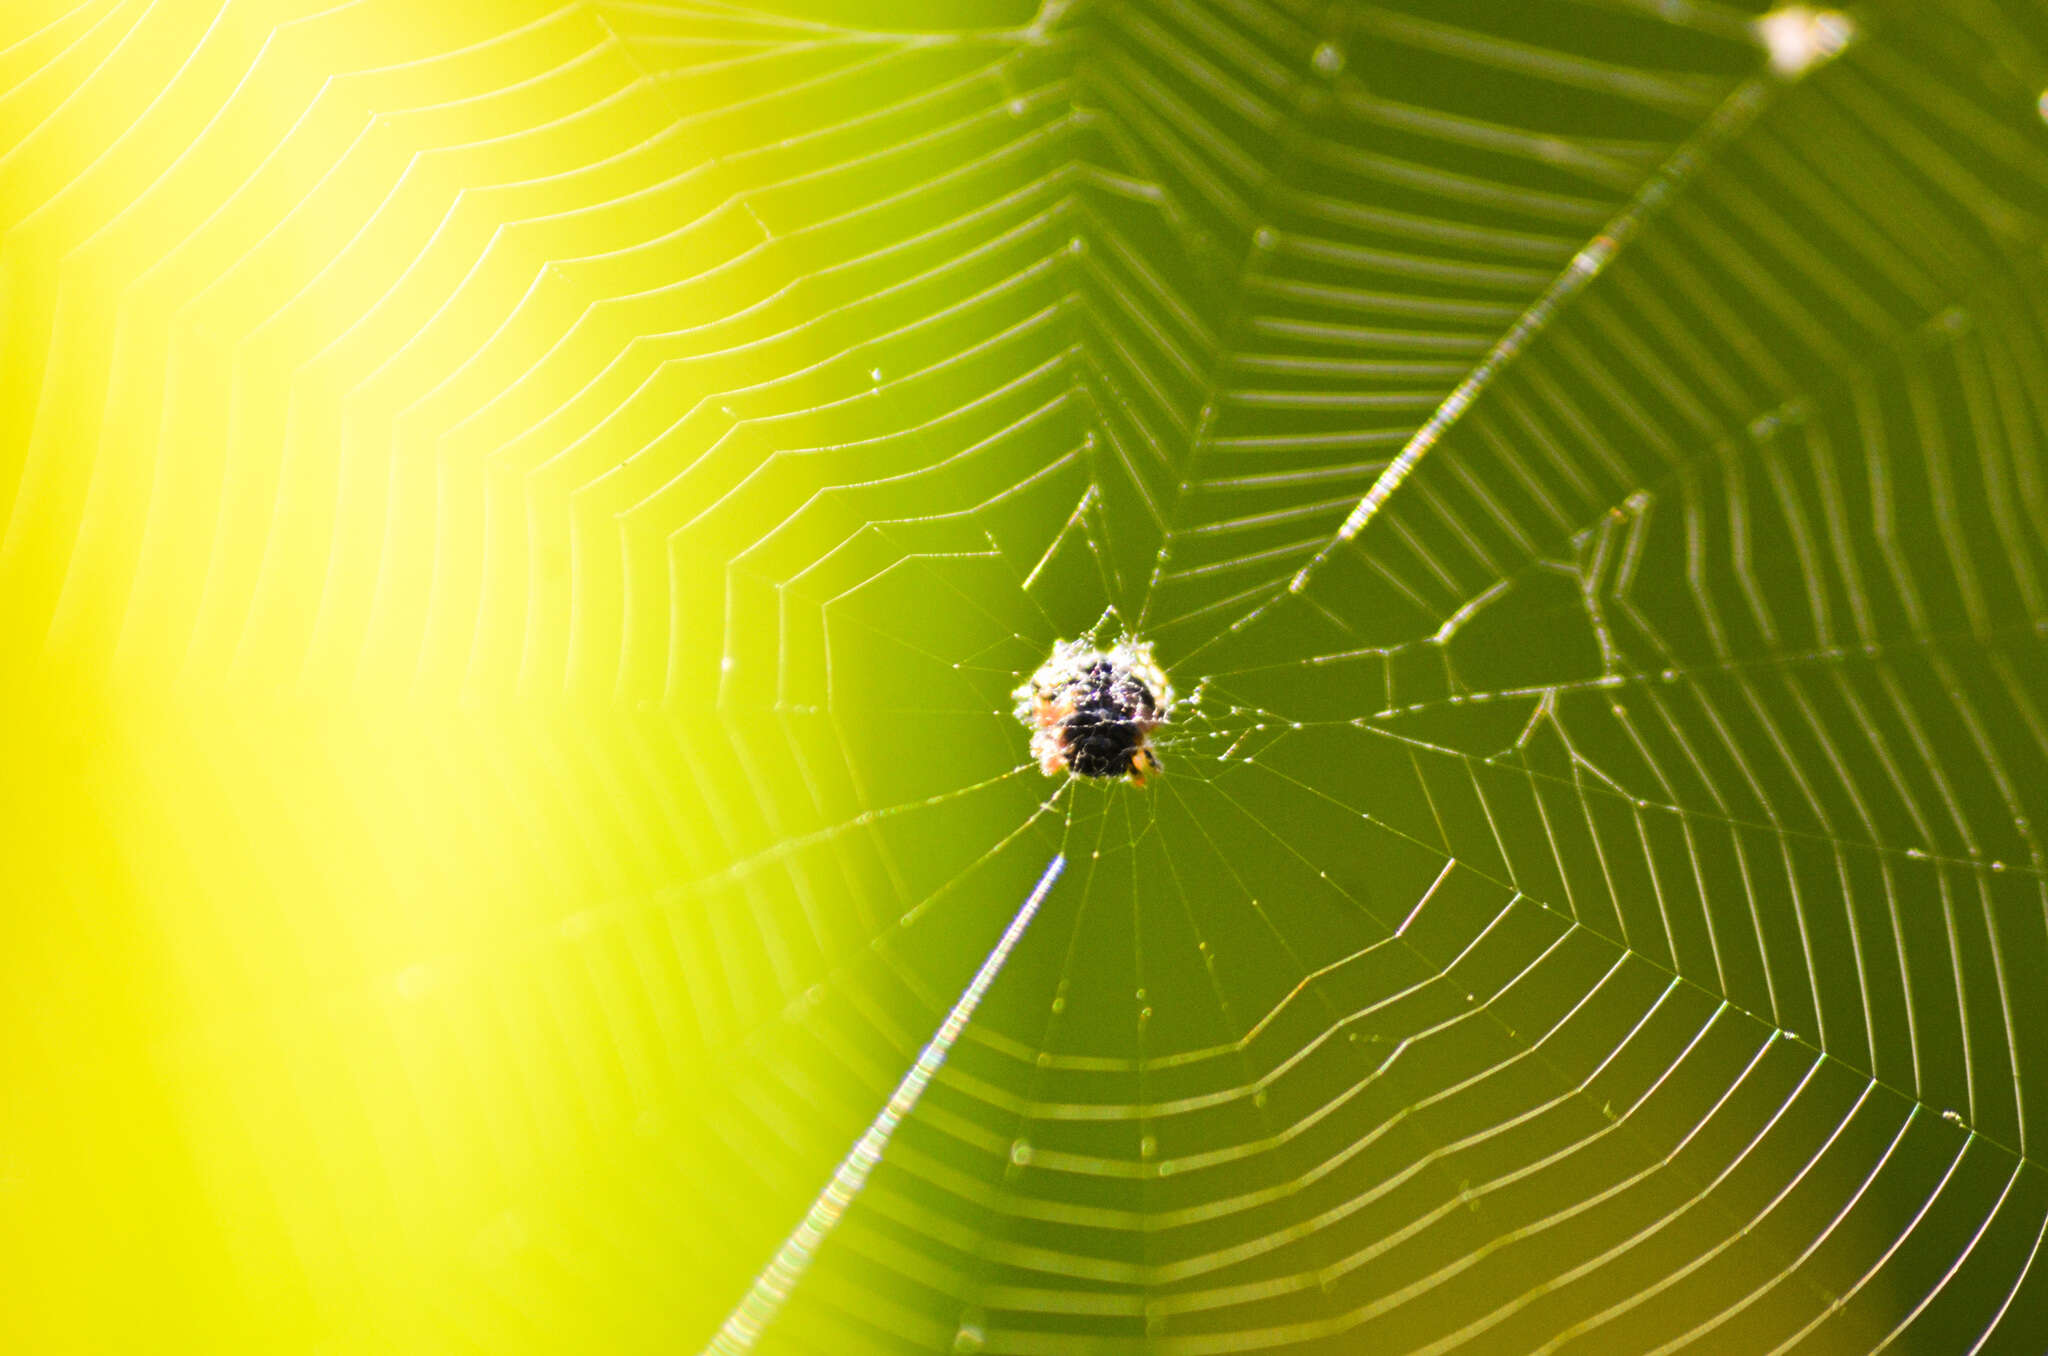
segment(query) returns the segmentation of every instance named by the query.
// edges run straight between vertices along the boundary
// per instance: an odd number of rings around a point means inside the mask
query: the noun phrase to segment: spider
[[[1143,786],[1147,772],[1158,772],[1162,765],[1149,740],[1150,733],[1165,721],[1174,697],[1165,675],[1153,658],[1150,645],[1124,638],[1104,652],[1085,640],[1059,642],[1046,662],[1015,692],[1017,716],[1033,731],[1029,747],[1048,777],[1063,770],[1090,778],[1128,777],[1134,785]]]

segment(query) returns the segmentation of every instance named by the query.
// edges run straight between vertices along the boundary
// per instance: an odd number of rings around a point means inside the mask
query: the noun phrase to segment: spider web
[[[782,1241],[1056,855],[1066,872],[760,1346],[770,1351],[2021,1350],[2045,1327],[2041,1153],[2048,769],[2048,344],[2043,344],[2048,18],[2017,0],[1859,7],[1852,36],[1768,53],[1748,8],[1709,3],[1183,3],[940,7],[604,3],[399,18],[402,5],[75,7],[4,48],[22,146],[101,90],[109,160],[153,135],[238,168],[237,192],[185,217],[130,211],[17,167],[11,285],[22,300],[7,412],[13,602],[79,665],[266,677],[340,671],[483,716],[445,761],[506,741],[559,789],[526,816],[571,818],[600,886],[370,972],[402,1001],[369,1017],[417,1068],[426,1144],[465,1185],[418,1209],[475,1225],[470,1255],[430,1259],[433,1328],[485,1349],[701,1344]],[[1041,778],[1007,696],[1061,638],[1149,638],[1181,694],[1147,789]],[[169,319],[133,330],[93,380],[52,384],[80,302],[21,262],[63,254],[47,198]],[[158,83],[114,94],[144,40],[181,54]],[[53,412],[122,455],[58,459]],[[196,553],[169,539],[185,502],[217,525]]]

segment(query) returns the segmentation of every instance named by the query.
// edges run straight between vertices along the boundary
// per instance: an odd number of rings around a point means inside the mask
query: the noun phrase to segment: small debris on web
[[[1845,14],[1834,10],[1818,9],[1803,5],[1787,5],[1772,11],[1754,21],[1754,31],[1768,52],[1772,68],[1780,77],[1795,78],[1840,53],[1855,35],[1855,23]]]

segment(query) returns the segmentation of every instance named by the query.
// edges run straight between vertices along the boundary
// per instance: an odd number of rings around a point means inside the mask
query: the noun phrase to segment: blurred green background
[[[624,0],[11,0],[0,17],[0,408],[0,1347],[25,1353],[698,1351],[880,1107],[1055,852],[1069,865],[964,1039],[761,1345],[782,1352],[2041,1350],[2048,1324],[2041,1096],[2048,1073],[2048,301],[2048,13],[2032,0],[1881,1],[1840,13],[1683,0],[628,3]],[[1061,638],[1149,639],[1181,695],[1147,789],[1041,777],[1009,697]]]

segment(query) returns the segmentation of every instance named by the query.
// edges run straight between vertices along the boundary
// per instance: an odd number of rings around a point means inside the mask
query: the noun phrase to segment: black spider
[[[1165,680],[1150,659],[1149,650],[1125,645],[1106,654],[1075,646],[1063,646],[1020,693],[1020,713],[1033,728],[1032,749],[1048,776],[1063,770],[1091,778],[1127,777],[1142,786],[1147,772],[1162,766],[1150,743],[1150,734],[1164,719],[1161,696]]]

